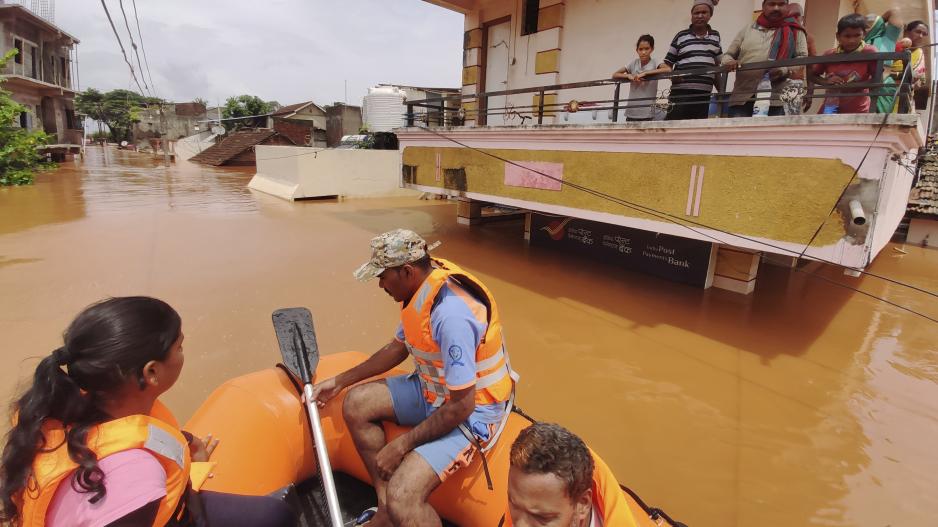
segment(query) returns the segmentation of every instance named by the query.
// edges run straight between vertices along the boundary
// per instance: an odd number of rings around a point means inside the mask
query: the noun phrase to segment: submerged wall
[[[321,149],[302,147],[276,146],[256,146],[257,172],[248,187],[289,200],[332,196],[351,197],[378,197],[420,195],[417,191],[401,188],[400,177],[400,165],[401,155],[400,151],[343,149]]]

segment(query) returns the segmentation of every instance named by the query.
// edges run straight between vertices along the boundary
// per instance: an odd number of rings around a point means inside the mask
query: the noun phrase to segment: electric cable
[[[119,46],[125,62],[129,67],[131,75],[142,95],[144,91],[136,77],[133,66],[127,57],[125,49],[121,41],[106,4],[104,0],[100,0],[111,27],[117,40]]]
[[[132,0],[135,21],[137,26],[138,38],[140,42],[140,47],[143,54],[147,75],[150,81],[149,85],[155,96],[158,96],[156,91],[155,84],[153,81],[151,72],[149,66],[146,52],[142,37],[138,15],[137,16],[136,0]]]
[[[143,79],[144,88],[149,91],[149,86],[147,85],[146,78],[143,74],[144,72],[137,46],[132,36],[132,33],[123,4],[123,0],[118,0],[120,9],[125,23],[131,47],[133,49],[141,76]],[[153,96],[152,91],[148,95]]]

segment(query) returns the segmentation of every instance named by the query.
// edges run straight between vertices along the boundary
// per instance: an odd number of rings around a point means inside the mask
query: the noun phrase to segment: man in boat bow
[[[416,367],[413,374],[394,376],[352,387],[345,399],[342,413],[378,494],[378,511],[369,526],[404,525],[434,526],[442,523],[437,513],[427,502],[430,493],[449,476],[471,462],[477,450],[484,451],[495,442],[510,410],[516,376],[511,370],[504,346],[498,310],[490,291],[476,278],[447,260],[431,258],[427,242],[413,231],[399,229],[376,236],[371,242],[372,259],[353,273],[362,282],[378,277],[378,285],[401,306],[401,320],[394,338],[363,363],[315,386],[314,394],[320,406],[344,389],[366,379],[386,373],[411,356]],[[412,428],[388,443],[381,421],[393,421]]]

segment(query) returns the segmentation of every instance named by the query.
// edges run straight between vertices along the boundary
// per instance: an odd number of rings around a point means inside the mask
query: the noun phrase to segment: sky
[[[379,83],[458,88],[461,79],[463,15],[417,0],[135,0],[144,48],[156,96],[179,103],[202,97],[212,106],[233,95],[250,94],[285,105],[310,100],[324,105],[347,100],[349,104],[359,105],[368,88]],[[78,47],[79,82],[82,90],[91,87],[102,90],[135,87],[100,0],[57,0],[55,7],[55,24],[81,41]],[[118,0],[105,0],[129,58],[137,69]],[[133,10],[133,0],[123,1],[135,43],[139,46]],[[136,72],[141,85],[150,78]]]

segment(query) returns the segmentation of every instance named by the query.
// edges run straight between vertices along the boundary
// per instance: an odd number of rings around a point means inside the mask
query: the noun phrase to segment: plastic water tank
[[[405,96],[401,89],[389,86],[370,87],[368,94],[364,96],[363,107],[364,121],[370,132],[386,132],[404,126],[406,109],[404,104]]]

